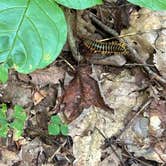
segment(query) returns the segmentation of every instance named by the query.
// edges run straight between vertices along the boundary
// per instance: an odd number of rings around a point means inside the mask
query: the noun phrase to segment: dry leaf
[[[63,94],[60,98],[59,102],[56,108],[56,112],[63,112],[65,116],[68,121],[72,121],[74,119],[78,116],[79,116],[83,109],[83,108],[87,108],[93,105],[97,107],[99,107],[107,111],[114,111],[105,104],[103,99],[101,95],[100,96],[100,91],[96,80],[95,80],[90,76],[91,72],[91,67],[89,66],[84,66],[78,68],[73,79],[71,80],[69,84],[65,89]]]
[[[33,100],[35,106],[36,105],[42,101],[47,95],[47,92],[44,90],[38,90],[40,91],[36,91],[33,96]]]
[[[39,85],[43,87],[44,86],[51,83],[51,84],[55,84],[59,83],[59,80],[62,80],[64,77],[64,71],[62,67],[52,66],[50,68],[42,69],[43,70],[38,70],[30,74],[31,78],[32,78],[31,81],[33,83],[37,85]]]

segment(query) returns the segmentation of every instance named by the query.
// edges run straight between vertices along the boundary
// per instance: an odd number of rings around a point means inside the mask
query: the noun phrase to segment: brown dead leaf
[[[165,139],[164,137],[163,140],[162,140],[157,143],[156,143],[154,148],[156,153],[161,160],[165,163],[166,163],[166,151],[165,153],[166,149],[165,151],[166,144]]]
[[[38,165],[42,165],[44,162],[45,164],[46,156],[44,155],[45,151],[44,146],[42,142],[37,138],[36,138],[27,144],[22,146],[20,151],[19,154],[22,164],[23,165],[35,165],[35,163],[38,163]]]
[[[103,158],[99,164],[99,166],[105,166],[109,165],[113,166],[117,166],[121,165],[119,158],[117,157],[110,147],[109,147],[103,150],[103,157],[102,155]],[[116,153],[117,153],[120,158],[121,156],[121,152],[122,154],[121,150],[122,151],[121,149],[116,147]]]
[[[43,112],[44,110],[48,110],[52,109],[55,105],[57,97],[57,86],[55,85],[50,85],[45,87],[41,89],[39,90],[41,91],[36,92],[36,98],[33,99],[37,99],[33,101],[36,102],[35,105],[34,110],[36,110],[38,112]]]
[[[81,11],[77,11],[77,19],[76,23],[77,33],[83,35],[88,36],[92,33],[94,33],[96,29],[94,25],[92,24],[87,12]],[[75,19],[74,20],[75,22]]]
[[[151,108],[150,106],[151,110],[150,115],[155,115],[159,117],[162,123],[164,123],[166,126],[166,101],[162,100],[154,100],[151,104]]]
[[[27,86],[25,86],[19,82],[15,81],[9,81],[8,83],[1,92],[2,93],[2,97],[1,101],[5,103],[7,103],[11,102],[13,105],[18,104],[22,106],[28,106],[32,101],[31,99],[32,95],[31,88]]]
[[[140,57],[144,59],[145,61],[152,56],[149,56],[155,52],[154,48],[154,44],[156,41],[158,35],[157,32],[153,29],[160,29],[162,24],[160,21],[160,18],[157,12],[153,12],[148,9],[145,9],[143,8],[138,11],[133,11],[130,16],[130,26],[127,30],[123,30],[121,34],[125,34],[126,35],[125,39],[129,42],[127,43],[131,43],[132,47],[133,48],[139,53]]]
[[[162,100],[153,100],[153,102],[151,104],[150,109],[151,107],[150,114],[150,135],[157,139],[158,137],[162,137],[163,136],[166,125],[166,101]]]
[[[36,91],[33,96],[33,100],[35,106],[36,105],[42,101],[47,95],[47,92],[44,90],[39,90],[41,91]]]
[[[50,68],[42,69],[43,70],[38,70],[30,74],[31,78],[32,78],[31,81],[33,83],[37,85],[44,86],[50,83],[55,84],[59,83],[59,80],[62,80],[64,77],[64,71],[62,67],[52,66]]]
[[[15,165],[16,162],[19,161],[19,158],[17,154],[15,153],[17,152],[14,152],[10,151],[5,148],[0,148],[0,166]]]
[[[92,71],[90,66],[82,66],[84,67],[79,67],[75,74],[74,78],[70,81],[69,85],[65,88],[63,95],[60,97],[60,101],[57,106],[56,108],[56,112],[60,112],[61,111],[63,112],[65,117],[66,117],[66,120],[71,121],[78,117],[84,108],[88,108],[92,105],[99,107],[107,111],[113,111],[113,109],[106,105],[100,93],[100,91],[97,83],[90,75]]]
[[[124,28],[128,28],[129,26],[129,17],[131,10],[133,10],[134,7],[131,5],[124,5],[124,3],[123,1],[121,5],[121,3],[119,0],[116,4],[116,8],[113,8],[112,13],[114,20],[114,25],[117,32],[120,33],[120,31]]]

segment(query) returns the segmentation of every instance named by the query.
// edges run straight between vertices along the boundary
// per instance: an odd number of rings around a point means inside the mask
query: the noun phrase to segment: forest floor
[[[20,105],[25,109],[27,116],[24,132],[21,138],[16,141],[13,137],[12,132],[5,138],[0,138],[0,166],[39,166],[43,165],[56,166],[69,166],[71,165],[80,166],[166,166],[166,12],[153,11],[130,4],[119,0],[115,4],[110,0],[105,0],[104,4],[85,10],[80,11],[70,10],[65,10],[68,27],[68,40],[59,57],[49,66],[45,69],[39,70],[27,75],[20,74],[14,71],[10,71],[9,80],[6,84],[0,85],[0,102],[7,104],[9,116],[16,104]],[[48,126],[51,116],[57,114],[68,126],[69,131],[67,136],[60,135],[54,136],[48,134]]]

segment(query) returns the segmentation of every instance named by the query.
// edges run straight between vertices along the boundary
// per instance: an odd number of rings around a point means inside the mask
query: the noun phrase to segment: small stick
[[[146,163],[143,161],[133,156],[131,156],[123,153],[121,154],[125,157],[131,158],[139,162],[145,166],[151,166],[151,164]]]
[[[54,152],[50,158],[48,158],[48,162],[51,162],[55,156],[55,155],[59,153],[59,152],[62,148],[63,146],[64,148],[64,144],[65,145],[67,141],[65,139],[65,142],[59,146],[57,150]]]
[[[147,65],[145,61],[141,59],[141,58],[135,50],[128,44],[128,49],[130,52],[130,56],[132,61],[133,59],[136,63],[140,64],[144,64],[143,65],[144,70],[148,73],[150,78],[153,79],[154,79],[159,82],[159,83],[165,87],[166,87],[166,80],[151,70],[152,69],[148,66]]]
[[[121,137],[126,130],[132,125],[135,120],[145,109],[146,108],[149,106],[153,99],[152,97],[150,98],[144,103],[140,109],[133,117],[124,128],[122,132],[118,135],[117,139]]]
[[[132,63],[127,63],[123,65],[126,66],[145,66],[154,67],[154,65],[152,64],[144,64]]]
[[[61,57],[60,57],[74,72],[75,70],[75,69],[73,65],[68,62],[65,58]]]
[[[128,155],[124,153],[122,153],[122,156],[126,157],[131,158],[145,165],[146,166],[151,166],[150,164],[144,163],[146,162],[139,160],[141,159],[138,159],[135,157],[131,155]],[[118,159],[119,159],[122,166],[125,166],[123,162],[120,158],[111,144],[110,142],[109,145],[109,146],[114,153],[115,153],[116,157],[118,157]],[[105,139],[107,139],[103,133],[96,127],[95,127],[98,131],[103,137]],[[117,139],[116,138],[116,140],[117,140]],[[132,145],[133,145],[133,144],[132,143]]]
[[[116,37],[119,35],[114,29],[112,29],[104,24],[99,20],[91,13],[89,14],[91,15],[89,15],[93,22],[94,22],[104,30],[104,31],[113,36]]]
[[[141,32],[142,31],[138,32],[134,32],[121,35],[118,36],[118,38],[123,38],[128,36],[141,35],[147,33],[153,32],[161,30],[166,29],[166,27],[162,27],[164,28],[152,29],[147,31]],[[100,40],[101,42],[105,41],[109,41],[109,40],[117,38],[117,35],[116,37],[112,37]]]
[[[126,166],[125,165],[119,156],[116,151],[111,144],[110,142],[109,145],[109,146],[113,152],[119,160],[119,161],[122,166]],[[97,130],[100,134],[105,140],[107,139],[103,133],[96,127],[94,128],[97,129]]]

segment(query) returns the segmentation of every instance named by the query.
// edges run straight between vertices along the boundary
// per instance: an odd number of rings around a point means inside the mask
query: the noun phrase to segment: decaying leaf
[[[62,67],[52,66],[52,67],[44,69],[45,70],[38,70],[30,74],[31,78],[31,82],[35,84],[36,85],[44,86],[51,83],[51,84],[55,84],[59,83],[59,80],[62,80],[64,77],[64,69]]]
[[[155,137],[161,137],[163,134],[164,130],[166,127],[166,101],[158,100],[159,101],[155,100],[154,100],[151,105],[150,108],[151,108],[150,113],[150,121],[151,135],[153,135]]]
[[[42,142],[37,138],[33,140],[28,144],[24,145],[23,145],[19,154],[21,161],[23,165],[35,165],[36,162],[38,162],[40,166],[41,165],[45,162],[46,158],[46,156],[44,154],[45,149],[44,148]]]
[[[47,92],[43,90],[39,90],[41,91],[36,91],[33,96],[33,100],[34,104],[35,105],[39,103],[47,96]]]
[[[142,9],[137,12],[133,12],[130,17],[130,26],[127,30],[123,30],[122,34],[124,34],[126,35],[125,39],[128,40],[129,43],[132,43],[132,47],[137,50],[137,51],[141,57],[145,60],[147,60],[150,56],[150,55],[154,53],[155,51],[154,49],[155,45],[154,45],[158,36],[158,34],[157,29],[158,31],[161,27],[162,29],[162,24],[160,14],[159,12],[153,12],[147,9]]]
[[[77,33],[83,35],[83,36],[85,35],[87,36],[91,34],[92,33],[94,33],[96,28],[94,26],[91,22],[91,21],[87,15],[88,14],[83,11],[77,11],[77,20],[76,24],[77,23],[76,27],[77,29]]]
[[[145,159],[152,160],[162,163],[165,163],[166,159],[165,144],[165,140],[166,116],[166,104],[164,100],[159,100],[153,99],[149,107],[148,111],[145,111],[144,116],[146,117],[141,117],[142,115],[136,119],[134,121],[132,129],[127,130],[122,137],[122,139],[131,144],[127,146],[128,151],[133,152],[135,157],[139,157],[144,156]]]
[[[95,166],[101,164],[102,151],[101,147],[104,143],[104,139],[101,135],[96,128],[98,128],[107,138],[117,134],[121,130],[123,129],[124,125],[124,121],[133,107],[140,105],[144,99],[143,95],[136,92],[131,92],[139,87],[135,83],[135,77],[130,75],[130,72],[126,70],[119,73],[115,73],[107,74],[107,78],[102,74],[100,68],[95,66],[93,70],[96,71],[97,77],[99,74],[99,78],[103,80],[101,84],[101,89],[103,90],[103,94],[111,107],[115,108],[114,114],[110,114],[109,112],[106,112],[99,108],[93,107],[89,107],[88,109],[84,109],[80,116],[74,120],[69,124],[69,134],[73,140],[73,153],[76,159],[74,163],[76,165],[93,165]],[[109,160],[116,160],[118,164],[118,160],[113,154],[109,157],[105,159],[108,160],[103,163],[109,163],[108,159]]]
[[[101,97],[99,88],[96,80],[95,80],[90,76],[91,74],[91,67],[89,66],[82,66],[84,67],[79,67],[76,72],[74,78],[70,81],[69,85],[65,88],[64,92],[60,98],[59,102],[56,108],[56,112],[58,112],[62,111],[64,114],[64,115],[68,121],[71,121],[77,117],[82,112],[83,108],[87,108],[93,105],[97,107],[99,107],[107,111],[112,111],[113,113],[113,109],[106,105],[104,102],[103,98]]]
[[[15,81],[12,81],[8,82],[7,86],[3,88],[4,89],[0,92],[4,93],[2,95],[2,102],[7,102],[7,103],[11,102],[13,105],[18,104],[22,106],[28,106],[32,101],[31,96],[32,98],[32,96],[31,92],[32,93],[30,88],[28,87],[25,88],[22,83]]]
[[[112,10],[112,14],[114,19],[114,28],[115,28],[117,32],[119,32],[124,28],[128,28],[129,26],[129,16],[132,9],[133,8],[135,8],[131,5],[127,5],[127,3],[125,6],[124,1],[117,1],[116,4],[116,9],[115,6]]]
[[[3,148],[0,148],[0,158],[1,156],[0,161],[0,165],[2,166],[11,165],[15,165],[15,162],[16,164],[19,160],[19,158],[16,154],[16,153]]]

